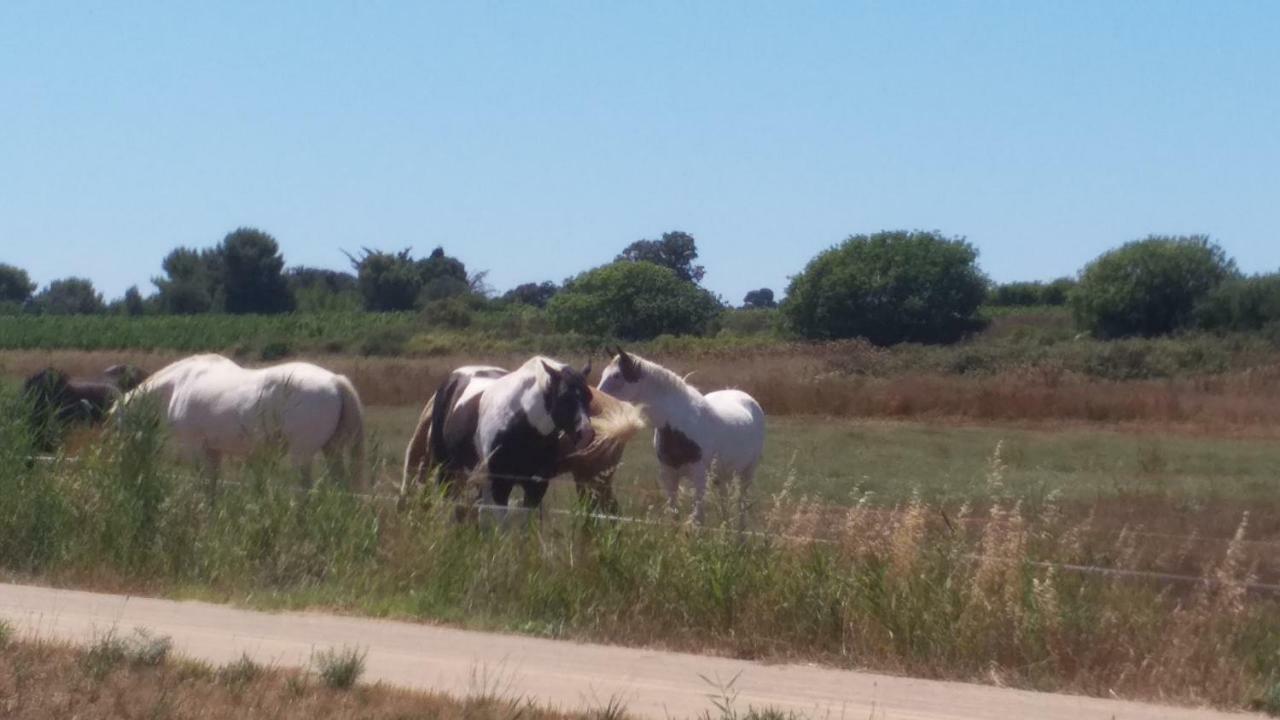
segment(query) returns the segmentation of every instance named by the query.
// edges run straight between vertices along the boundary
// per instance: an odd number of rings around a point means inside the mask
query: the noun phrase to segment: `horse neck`
[[[666,424],[680,424],[680,421],[700,413],[706,404],[705,399],[695,390],[685,385],[653,384],[654,392],[648,400],[643,401],[644,411],[652,425],[659,427]]]

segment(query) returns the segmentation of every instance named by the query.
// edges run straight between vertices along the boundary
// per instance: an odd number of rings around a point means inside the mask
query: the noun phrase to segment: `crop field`
[[[742,537],[720,526],[728,499],[713,501],[707,530],[697,530],[664,516],[649,439],[633,441],[614,480],[626,521],[595,520],[577,510],[571,482],[554,483],[547,515],[506,528],[454,526],[430,493],[403,513],[393,508],[403,449],[427,394],[448,367],[479,359],[511,363],[517,354],[423,358],[319,357],[319,362],[350,375],[369,402],[366,418],[378,498],[353,497],[326,479],[302,493],[292,472],[270,454],[228,469],[218,494],[159,450],[164,439],[147,432],[78,434],[63,457],[23,469],[20,426],[10,416],[0,437],[1,493],[16,500],[0,509],[0,575],[97,588],[231,601],[266,607],[323,608],[544,635],[764,658],[797,659],[916,675],[1239,708],[1276,693],[1280,635],[1280,436],[1271,421],[1274,369],[1160,380],[1104,380],[1079,376],[845,375],[823,379],[815,370],[832,359],[796,355],[676,356],[705,388],[737,383],[770,399],[790,389],[811,394],[771,415],[765,461],[752,489],[751,532]],[[174,356],[169,353],[6,352],[0,359],[9,383],[48,361],[86,370],[126,359],[154,369]],[[986,398],[990,412],[951,412],[965,398]],[[892,394],[922,399],[917,409],[890,412]],[[1113,409],[1097,417],[1060,411],[1083,403]],[[1046,409],[1009,389],[1056,401]]]

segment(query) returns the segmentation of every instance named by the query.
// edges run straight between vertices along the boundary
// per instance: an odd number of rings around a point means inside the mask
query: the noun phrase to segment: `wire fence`
[[[476,511],[478,517],[489,515],[504,524],[513,516],[559,517],[589,519],[601,522],[653,526],[670,526],[674,520],[588,511],[541,507],[504,506],[479,502],[446,501],[454,507]],[[1212,587],[1228,584],[1216,578],[1187,574],[1023,559],[1030,566],[1073,573],[1090,574],[1129,580]],[[813,536],[714,526],[699,526],[696,531],[706,534],[730,534],[734,536],[800,544],[838,545],[841,541]],[[1127,530],[1127,534],[1184,542],[1209,541],[1227,543],[1238,542],[1266,548],[1280,548],[1280,541],[1255,541]],[[405,500],[401,495],[371,492],[359,492],[338,488],[337,491],[365,502],[401,509]],[[473,474],[465,482],[473,485],[483,482],[480,478],[504,479],[514,482],[553,483],[575,482],[573,478],[564,476],[548,478],[502,474]],[[1280,595],[1280,584],[1255,581],[1240,583],[1251,593]],[[886,508],[863,508],[857,511],[893,518],[901,517],[902,511]],[[35,456],[31,460],[42,463],[64,461],[79,462],[77,457]],[[964,557],[974,562],[1003,560],[971,552]],[[221,480],[220,485],[243,486],[241,482]],[[295,491],[302,494],[310,492],[308,488],[294,487]],[[968,522],[989,522],[982,518],[966,518]]]

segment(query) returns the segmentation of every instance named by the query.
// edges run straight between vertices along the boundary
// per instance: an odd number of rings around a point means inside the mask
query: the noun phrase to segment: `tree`
[[[298,310],[302,312],[338,312],[359,310],[362,304],[356,276],[349,273],[320,268],[298,266],[285,271],[286,280],[296,300]]]
[[[136,285],[128,288],[122,297],[113,301],[108,305],[107,310],[110,313],[131,316],[142,316],[145,312],[145,301]]]
[[[42,291],[34,297],[33,303],[38,312],[55,315],[96,314],[104,312],[106,308],[100,293],[96,292],[91,281],[84,278],[70,277],[53,281]]]
[[[1280,272],[1227,280],[1210,292],[1198,305],[1195,311],[1197,325],[1206,330],[1221,331],[1254,332],[1268,328],[1280,328]]]
[[[473,284],[482,284],[483,275],[479,273],[474,280],[468,277],[465,265],[459,259],[448,256],[441,247],[437,247],[427,258],[413,260],[410,248],[393,254],[364,248],[361,257],[348,256],[357,272],[357,282],[367,311],[397,311],[408,310],[435,300],[466,295],[473,291]]]
[[[554,282],[547,281],[540,283],[524,283],[509,291],[501,297],[504,301],[541,308],[545,307],[548,302],[560,290]]]
[[[614,261],[648,262],[671,269],[682,280],[693,283],[699,283],[705,275],[705,267],[693,263],[698,257],[695,239],[689,234],[679,231],[671,231],[663,234],[660,240],[643,239],[632,243]]]
[[[764,309],[775,308],[777,304],[774,298],[774,294],[772,290],[768,288],[760,288],[760,289],[749,291],[745,296],[743,302],[743,309]]]
[[[152,279],[158,290],[157,303],[161,312],[184,315],[222,310],[223,294],[221,286],[222,258],[216,250],[199,250],[179,246],[169,253],[161,263],[166,276]]]
[[[358,258],[349,256],[357,275],[357,282],[366,310],[380,312],[409,310],[413,308],[422,286],[422,278],[411,257],[409,248],[395,254],[363,248],[363,254]]]
[[[1072,278],[1062,277],[1048,283],[1037,281],[1017,281],[994,286],[989,294],[988,301],[992,306],[1009,307],[1048,306],[1061,306],[1067,303],[1069,294],[1076,284]]]
[[[296,302],[283,274],[284,261],[275,238],[257,229],[241,227],[225,236],[217,251],[221,258],[221,285],[225,294],[225,311],[234,314],[272,314],[293,311]]]
[[[723,309],[717,298],[707,291],[681,278],[671,269],[647,262],[616,262],[586,272],[566,283],[565,287],[547,303],[548,315],[555,326],[564,331],[629,340],[644,340],[663,334],[702,334]]]
[[[1157,236],[1153,235],[1106,252],[1091,262],[1081,271],[1079,283],[1071,298],[1078,325],[1098,337],[1154,336],[1185,328],[1192,324],[1195,307],[1223,282],[1239,276],[1234,261],[1227,257],[1222,248],[1203,235],[1181,236]]]
[[[32,282],[27,272],[20,268],[0,262],[0,302],[20,304],[30,299],[37,287],[36,283]]]
[[[816,256],[790,283],[782,310],[791,329],[806,338],[827,339],[862,337],[880,345],[908,342],[938,343],[954,341],[981,326],[977,312],[987,293],[987,280],[976,264],[977,250],[962,238],[947,238],[937,232],[887,231],[869,235],[855,235]]]

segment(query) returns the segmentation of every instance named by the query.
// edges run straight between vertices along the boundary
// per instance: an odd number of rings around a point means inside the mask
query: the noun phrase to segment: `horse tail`
[[[591,392],[590,419],[595,436],[592,443],[571,455],[577,466],[597,474],[611,470],[618,462],[627,442],[646,425],[642,412],[637,406],[617,399],[593,388]]]
[[[460,378],[453,374],[441,386],[434,396],[434,405],[432,409],[429,435],[430,455],[436,464],[446,465],[451,461],[444,435],[444,426],[454,402],[458,390]]]
[[[349,447],[350,474],[352,485],[361,490],[367,488],[367,480],[365,464],[364,416],[362,403],[356,390],[348,378],[341,375],[335,375],[335,382],[341,398],[341,408],[337,427],[324,448],[331,453],[339,452],[343,443]]]
[[[421,413],[417,425],[406,450],[399,501],[403,507],[415,479],[421,484],[426,467],[430,465],[432,456],[430,447],[432,419],[434,415],[435,395],[433,394],[428,400]]]

